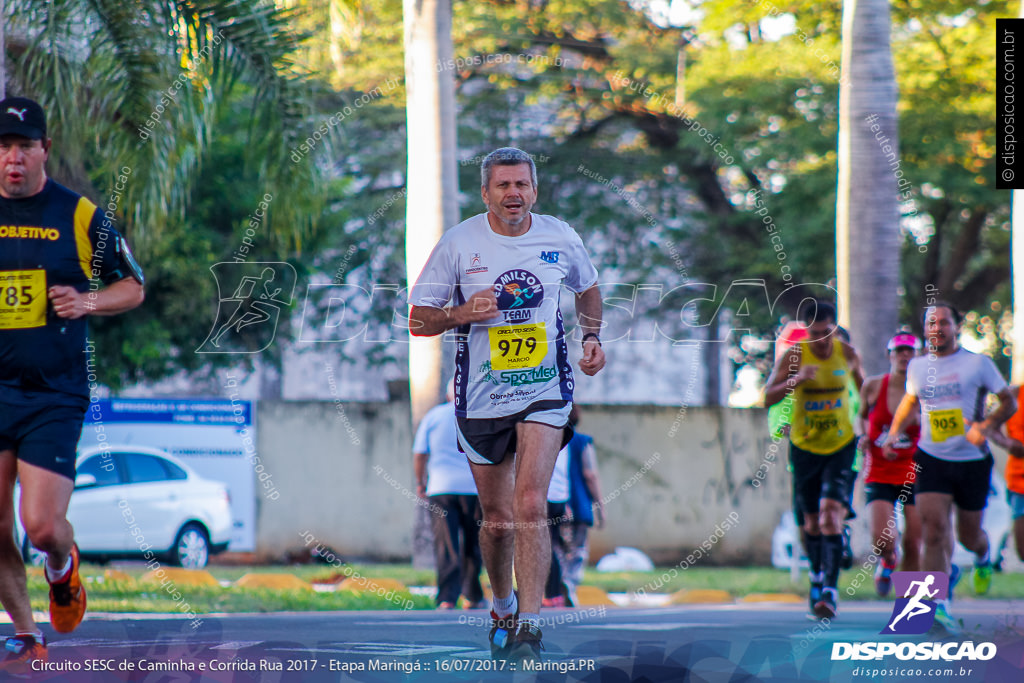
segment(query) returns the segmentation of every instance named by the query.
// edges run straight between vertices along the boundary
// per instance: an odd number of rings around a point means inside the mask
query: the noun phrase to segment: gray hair
[[[493,165],[508,166],[514,166],[522,164],[529,164],[533,186],[537,188],[537,173],[535,164],[531,156],[522,150],[514,147],[503,147],[493,151],[485,157],[481,165],[481,181],[483,187],[489,187]]]

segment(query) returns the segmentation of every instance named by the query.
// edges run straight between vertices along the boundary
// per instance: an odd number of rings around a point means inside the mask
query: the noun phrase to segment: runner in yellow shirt
[[[816,307],[805,307],[800,318],[807,326],[808,340],[792,346],[778,361],[768,382],[764,405],[771,407],[792,393],[794,402],[790,436],[791,442],[790,454],[795,498],[799,509],[803,514],[807,553],[810,564],[810,600],[812,612],[820,618],[834,618],[838,612],[838,578],[842,553],[842,535],[843,523],[855,478],[853,464],[856,454],[856,442],[849,402],[849,381],[859,390],[863,380],[860,359],[853,347],[834,336],[837,326],[836,310],[830,303],[818,302]]]

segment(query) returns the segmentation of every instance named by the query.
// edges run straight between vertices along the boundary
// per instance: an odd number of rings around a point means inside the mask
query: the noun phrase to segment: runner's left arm
[[[997,429],[1011,417],[1018,409],[1016,398],[1010,387],[1005,387],[997,393],[1000,405],[998,409],[982,421],[981,425],[987,429]]]
[[[844,343],[843,346],[850,372],[855,385],[856,390],[859,392],[864,382],[864,376],[861,361],[856,351],[851,345]]]
[[[602,300],[599,288],[596,284],[575,296],[576,313],[584,336],[590,334],[599,335],[602,325]],[[592,337],[583,342],[584,355],[579,364],[580,369],[589,376],[593,376],[605,366],[605,355],[598,340]]]
[[[983,420],[972,424],[966,436],[967,440],[975,445],[980,446],[989,438],[1002,447],[1009,450],[1009,442],[1003,439],[999,429],[1017,410],[1017,402],[1011,387],[1005,386],[997,394],[999,401],[999,407]]]
[[[130,277],[113,283],[97,291],[79,292],[72,287],[59,285],[52,286],[48,291],[49,298],[58,317],[68,319],[76,319],[89,315],[112,316],[134,309],[144,301],[144,292],[142,284]]]
[[[145,279],[141,268],[135,260],[125,239],[97,209],[94,214],[89,230],[89,237],[94,251],[89,263],[93,280],[98,279],[104,286],[95,290],[91,285],[88,291],[81,292],[70,286],[56,285],[49,288],[48,297],[58,317],[66,319],[76,319],[89,315],[112,316],[134,309],[143,302]]]

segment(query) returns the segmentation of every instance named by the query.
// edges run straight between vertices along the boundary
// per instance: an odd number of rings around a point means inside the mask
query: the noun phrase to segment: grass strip
[[[132,578],[125,580],[112,580],[104,576],[105,568],[83,564],[90,608],[97,611],[183,613],[183,602],[196,614],[246,612],[432,609],[434,604],[430,597],[401,592],[386,597],[370,592],[250,589],[233,586],[194,586],[139,582],[147,569],[141,565],[120,565],[117,569]],[[584,583],[617,593],[643,591],[650,593],[673,593],[680,590],[719,589],[738,597],[753,593],[793,593],[806,596],[808,588],[805,572],[794,585],[788,572],[770,568],[691,568],[672,574],[669,568],[659,568],[652,572],[601,573],[591,570],[585,572]],[[309,582],[337,577],[337,570],[331,567],[304,565],[293,567],[212,567],[208,570],[220,581],[235,581],[248,572],[291,573]],[[355,565],[350,568],[354,576],[396,579],[407,586],[429,586],[435,583],[435,572],[402,565]],[[841,574],[840,600],[877,600],[873,579],[874,564],[859,564]],[[1024,599],[1024,574],[996,573],[987,599]],[[47,586],[40,572],[29,577],[29,589],[34,609],[45,611],[47,607]],[[958,596],[973,597],[968,570],[957,591]]]

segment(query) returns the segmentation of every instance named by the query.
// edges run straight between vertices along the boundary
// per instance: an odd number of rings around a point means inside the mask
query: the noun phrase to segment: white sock
[[[495,594],[493,601],[493,609],[496,615],[501,618],[514,614],[518,606],[516,596],[514,590],[507,598],[498,598]]]
[[[986,565],[990,563],[990,551],[991,550],[987,549],[984,555],[976,555],[975,566],[982,566]]]
[[[63,568],[58,570],[53,570],[47,561],[45,569],[46,577],[51,583],[60,581],[63,578],[70,572],[72,565],[72,556],[69,554],[66,562]]]

